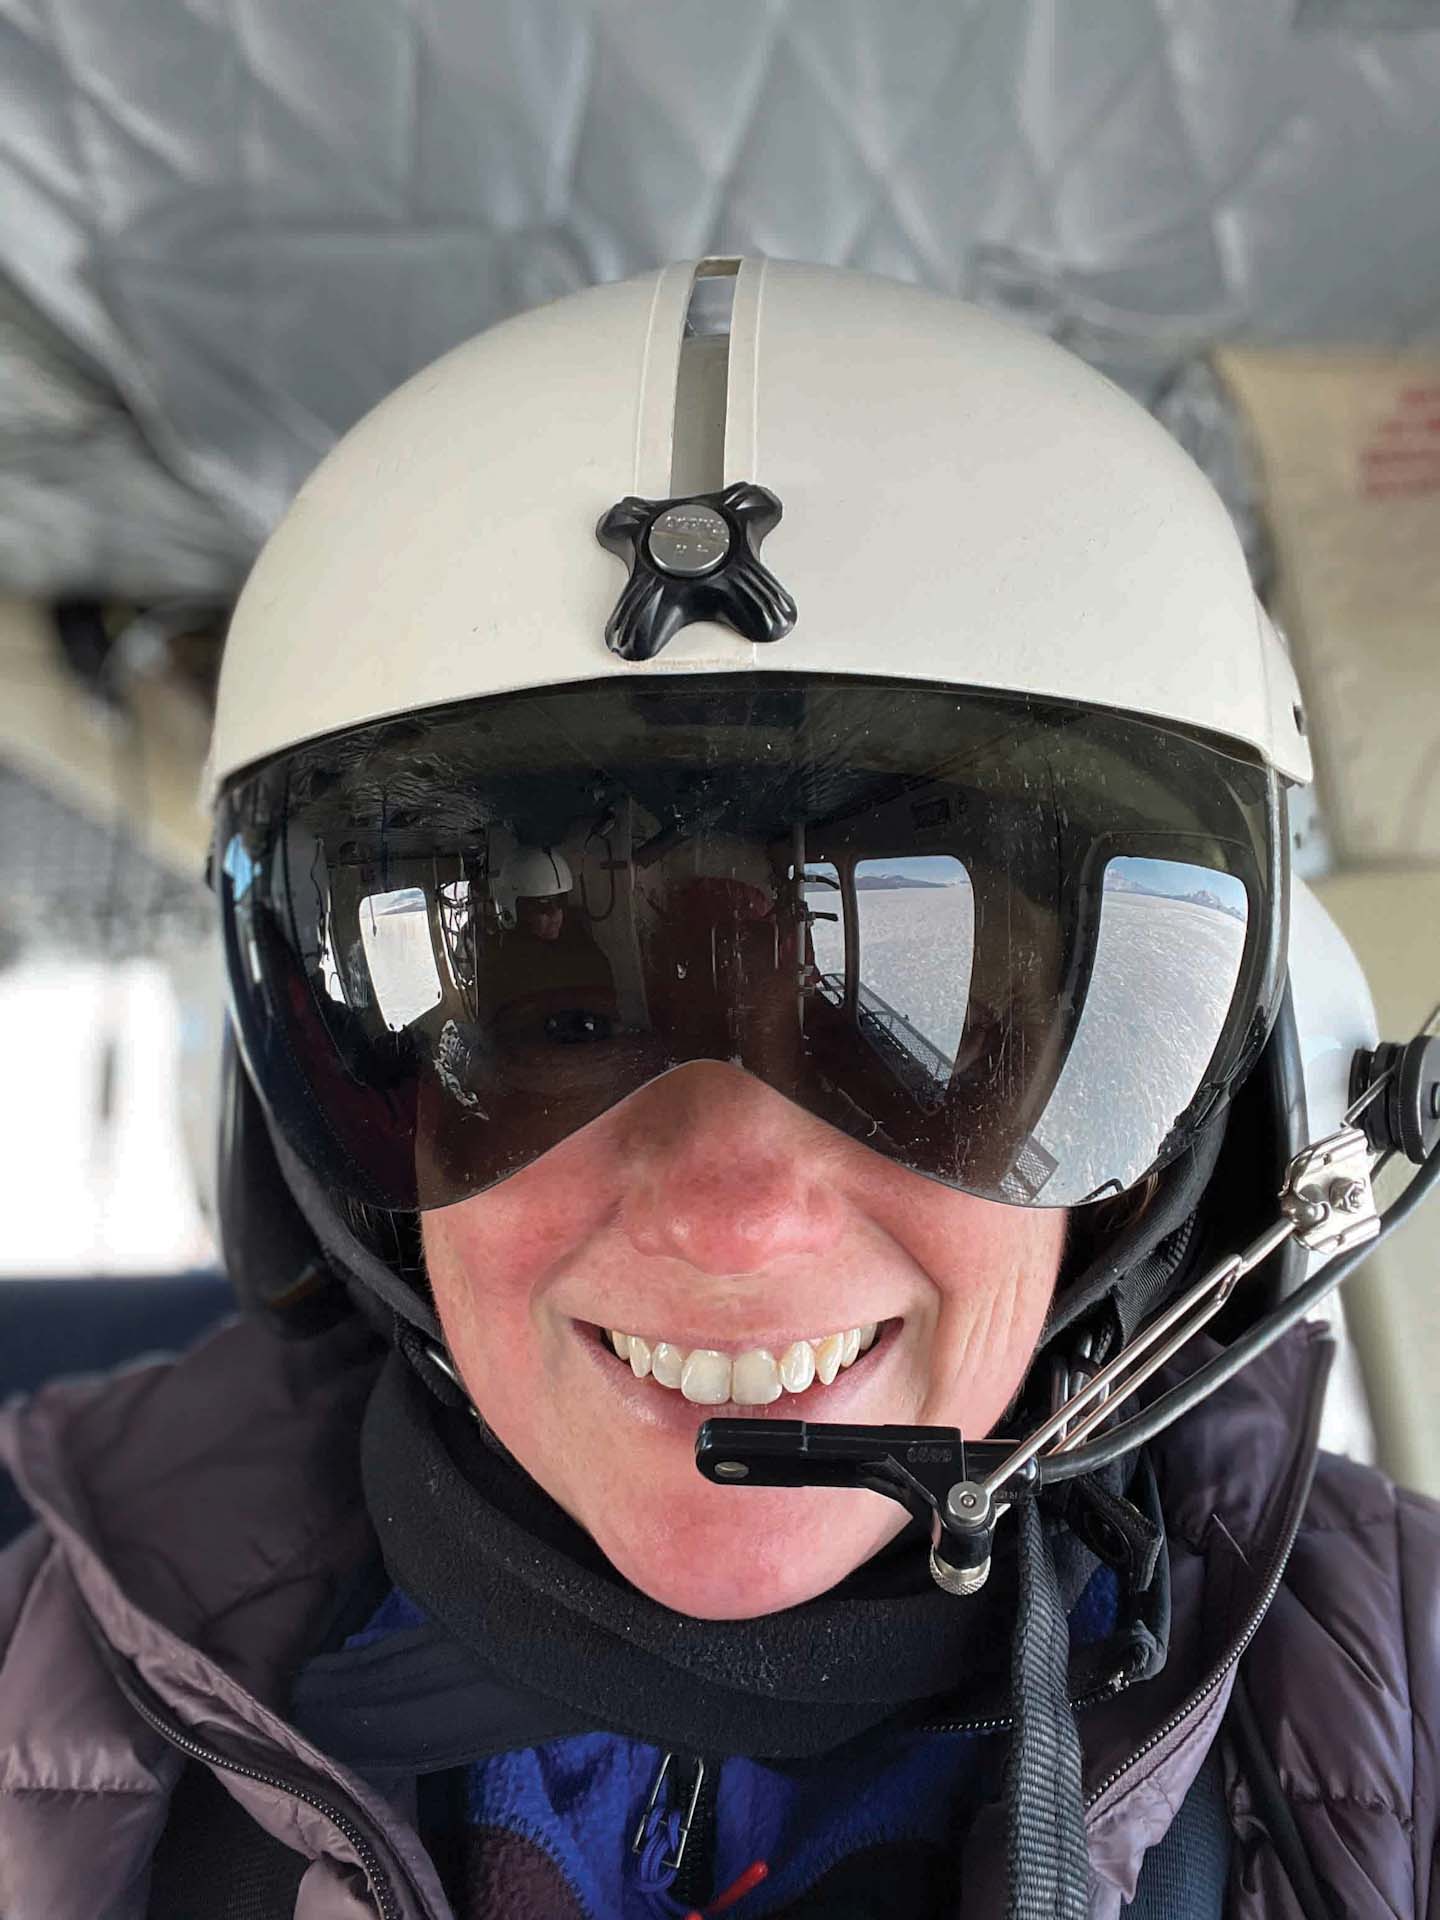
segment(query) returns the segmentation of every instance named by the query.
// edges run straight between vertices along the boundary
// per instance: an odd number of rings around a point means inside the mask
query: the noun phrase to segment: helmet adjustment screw
[[[1398,1151],[1418,1166],[1440,1140],[1440,1037],[1427,1029],[1407,1043],[1383,1043],[1375,1049],[1357,1052],[1352,1062],[1350,1093],[1352,1107],[1363,1101],[1357,1124],[1362,1125],[1374,1152]]]
[[[1358,1125],[1348,1125],[1306,1148],[1290,1162],[1280,1200],[1281,1211],[1292,1226],[1297,1242],[1311,1253],[1327,1255],[1349,1251],[1374,1237],[1380,1226],[1371,1179],[1371,1150],[1365,1134]]]

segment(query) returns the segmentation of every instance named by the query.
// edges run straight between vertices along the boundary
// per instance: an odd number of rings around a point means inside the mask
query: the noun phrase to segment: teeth
[[[664,1387],[678,1389],[681,1383],[685,1354],[683,1350],[669,1343],[659,1342],[654,1347],[652,1353],[652,1371],[654,1379]]]
[[[780,1381],[785,1390],[792,1393],[801,1393],[810,1386],[815,1376],[815,1361],[814,1348],[808,1340],[793,1342],[780,1357],[779,1370]]]
[[[697,1404],[721,1405],[730,1398],[732,1369],[731,1357],[717,1350],[697,1349],[689,1353],[682,1368],[681,1391],[686,1399]]]
[[[773,1356],[767,1349],[746,1350],[734,1360],[732,1370],[731,1397],[739,1405],[766,1405],[778,1398],[782,1390],[779,1369]]]
[[[844,1333],[836,1333],[825,1337],[815,1346],[816,1374],[822,1385],[831,1385],[841,1367],[845,1341]]]
[[[783,1392],[802,1394],[817,1380],[826,1387],[875,1342],[879,1323],[868,1323],[814,1339],[795,1340],[777,1356],[766,1348],[749,1349],[735,1356],[713,1349],[686,1350],[668,1341],[651,1342],[641,1336],[610,1329],[605,1336],[619,1358],[628,1363],[637,1379],[651,1377],[662,1387],[679,1390],[690,1402],[713,1407],[727,1403],[761,1406],[773,1403]]]

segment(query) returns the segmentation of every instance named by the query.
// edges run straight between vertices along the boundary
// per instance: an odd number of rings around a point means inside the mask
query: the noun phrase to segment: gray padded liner
[[[1440,32],[1368,33],[1372,7],[1269,0],[666,0],[405,0],[0,0],[0,273],[34,319],[22,344],[0,319],[0,397],[7,356],[55,353],[87,428],[22,417],[0,426],[0,586],[228,587],[318,455],[389,387],[451,344],[502,316],[575,287],[693,252],[751,250],[869,266],[1009,307],[1064,338],[1153,405],[1214,336],[1402,341],[1440,332]],[[1235,465],[1210,412],[1181,401],[1171,414],[1223,471]]]

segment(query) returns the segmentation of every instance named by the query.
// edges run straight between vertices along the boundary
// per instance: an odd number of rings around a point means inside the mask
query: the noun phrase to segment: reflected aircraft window
[[[443,883],[439,888],[438,913],[446,954],[457,985],[468,989],[475,985],[477,933],[470,880],[456,880]]]
[[[810,862],[804,867],[802,891],[814,971],[807,981],[836,1006],[844,999],[845,949],[841,884],[837,869],[830,862]]]
[[[1191,863],[1127,856],[1111,859],[1104,868],[1095,956],[1082,1016],[1058,1082],[1033,1135],[1042,1151],[1086,1173],[1071,1176],[1082,1191],[1124,1190],[1145,1168],[1126,1165],[1124,1141],[1131,1139],[1134,1112],[1151,1113],[1159,1138],[1194,1100],[1223,1029],[1241,968],[1249,908],[1243,883],[1234,876]]]
[[[425,895],[418,887],[371,895],[362,900],[359,919],[363,949],[376,1002],[389,1030],[400,1032],[441,1001],[442,989],[434,957]]]
[[[941,1090],[948,1081],[956,1059],[968,1005],[974,941],[974,895],[965,866],[952,855],[921,855],[859,861],[853,871],[859,933],[860,1011],[866,1030],[923,1067],[925,1078]]]
[[[323,989],[331,1000],[343,1006],[346,1002],[343,978],[333,946],[331,916],[327,911],[320,922],[319,935],[318,969]]]
[[[237,902],[244,898],[253,883],[256,871],[254,863],[240,836],[236,834],[231,836],[222,859],[222,870],[231,879],[233,896]]]

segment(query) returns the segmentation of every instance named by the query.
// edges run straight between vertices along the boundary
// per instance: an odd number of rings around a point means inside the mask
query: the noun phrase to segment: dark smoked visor
[[[1238,749],[1109,710],[905,683],[767,674],[615,679],[452,706],[309,743],[232,780],[220,804],[217,859],[234,1014],[246,1061],[274,1121],[300,1156],[335,1190],[394,1211],[447,1205],[500,1181],[659,1076],[694,1061],[729,1061],[903,1168],[1011,1205],[1072,1206],[1121,1192],[1176,1153],[1259,1048],[1277,998],[1284,913],[1277,886],[1280,803],[1274,776]]]

